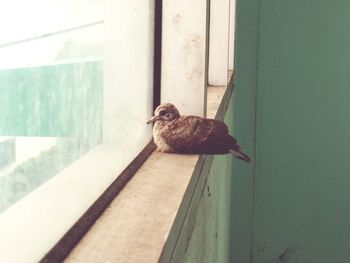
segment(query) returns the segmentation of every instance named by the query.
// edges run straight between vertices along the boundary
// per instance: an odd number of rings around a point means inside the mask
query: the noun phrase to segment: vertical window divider
[[[153,109],[154,111],[159,104],[160,104],[161,98],[161,71],[162,49],[162,16],[163,0],[155,0],[155,4],[154,35],[154,56],[153,85],[154,89],[153,90]]]
[[[162,88],[161,101],[174,103],[182,115],[191,115],[206,116],[206,111],[208,55],[209,21],[209,0],[202,1],[200,0],[193,1],[181,0],[178,1],[168,0],[163,1],[162,60],[162,77],[161,75]]]
[[[208,81],[210,86],[227,86],[228,70],[229,45],[230,17],[230,0],[210,0],[210,26],[209,33],[210,37],[209,50],[209,60],[208,77]]]

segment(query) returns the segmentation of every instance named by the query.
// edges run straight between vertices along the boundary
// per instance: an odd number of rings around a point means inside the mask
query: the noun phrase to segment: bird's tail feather
[[[238,159],[242,160],[248,163],[251,161],[251,158],[239,149],[234,150],[232,149],[231,148],[230,153],[233,155]]]

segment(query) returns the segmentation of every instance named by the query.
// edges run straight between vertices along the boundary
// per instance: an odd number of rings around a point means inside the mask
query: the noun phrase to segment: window
[[[39,260],[65,233],[151,139],[151,127],[144,125],[152,112],[153,90],[154,1],[137,1],[59,0],[40,0],[24,1],[14,0],[2,5],[0,13],[1,34],[0,41],[0,142],[0,262],[22,262]],[[19,255],[14,252],[19,249],[24,252]]]
[[[0,15],[0,132],[0,262],[31,262],[40,260],[66,233],[83,214],[101,199],[122,172],[151,140],[151,127],[145,124],[160,100],[173,102],[183,114],[205,115],[208,84],[224,87],[227,83],[227,72],[233,62],[228,62],[228,49],[233,47],[233,40],[229,38],[229,20],[232,15],[233,0],[216,1],[158,0],[106,1],[92,0],[37,0],[27,1],[14,0],[2,5]],[[210,42],[209,34],[215,36],[214,43]],[[225,43],[224,47],[215,43]]]

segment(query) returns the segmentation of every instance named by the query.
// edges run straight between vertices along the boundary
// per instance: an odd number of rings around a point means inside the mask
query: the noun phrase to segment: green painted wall
[[[232,185],[244,190],[255,189],[249,195],[248,199],[252,198],[251,215],[240,205],[233,205],[247,202],[244,195],[239,195],[232,203],[232,231],[231,256],[232,262],[254,262],[258,263],[293,262],[341,263],[350,262],[350,164],[348,160],[350,156],[349,138],[350,130],[350,54],[348,50],[350,46],[350,2],[343,0],[334,1],[318,0],[304,1],[300,0],[286,1],[265,0],[255,1],[237,0],[237,6],[235,108],[235,135],[244,142],[249,140],[255,159],[252,171],[240,166],[234,166],[235,177],[240,178]],[[238,215],[251,223],[250,227],[234,217],[241,212],[246,216]],[[250,238],[243,235],[239,229],[251,231]]]
[[[230,154],[223,156],[215,156],[209,171],[202,171],[201,176],[205,176],[205,172],[209,172],[208,178],[203,192],[200,199],[197,211],[195,215],[195,224],[191,234],[189,244],[183,262],[210,263],[229,263],[230,249],[229,243],[230,241],[230,213],[232,172],[233,158]],[[233,113],[232,99],[225,117],[225,122],[232,127]]]
[[[254,159],[255,151],[255,119],[256,109],[255,105],[256,101],[257,73],[258,39],[259,7],[258,0],[236,0],[235,59],[234,58],[235,67],[234,114],[234,135],[238,140],[240,144],[250,156]],[[231,227],[230,262],[235,263],[245,263],[250,262],[253,255],[252,246],[254,238],[253,219],[254,221],[255,175],[255,166],[253,161],[249,166],[237,161],[233,169],[231,215]]]

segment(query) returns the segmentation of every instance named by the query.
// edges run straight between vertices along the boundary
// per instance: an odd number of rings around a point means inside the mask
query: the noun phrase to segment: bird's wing
[[[212,154],[221,154],[228,153],[230,149],[238,147],[237,142],[231,135],[230,137],[226,124],[220,121],[214,120],[206,120],[211,123],[211,128],[208,133],[205,139],[193,149],[194,152]]]
[[[222,122],[211,119],[205,119],[194,116],[183,116],[167,127],[163,134],[163,137],[167,144],[177,152],[200,153],[227,153],[230,145],[237,143],[232,137],[228,135],[228,130],[226,125]]]

